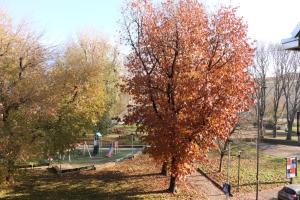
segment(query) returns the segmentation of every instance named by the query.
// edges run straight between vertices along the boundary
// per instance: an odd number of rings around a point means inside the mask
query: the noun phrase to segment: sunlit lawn
[[[276,138],[273,138],[273,134],[272,130],[267,130],[265,136],[264,134],[265,138],[271,139],[282,140],[286,140],[287,134],[285,130],[277,130],[277,134]],[[292,137],[291,140],[294,141],[298,141],[297,132],[296,134],[297,128],[298,127],[293,127]]]
[[[256,150],[255,145],[251,144],[244,143],[238,147],[234,144],[233,147],[231,159],[230,176],[230,181],[233,187],[233,191],[236,192],[237,190],[238,176],[238,159],[237,154],[238,150],[242,150],[241,158],[240,183],[240,191],[245,192],[255,191],[256,183]],[[267,155],[261,153],[260,156],[259,175],[260,185],[260,189],[272,188],[286,184],[289,180],[285,178],[286,174],[285,168],[286,166],[286,159]],[[227,154],[224,158],[222,172],[220,173],[217,172],[219,165],[219,156],[215,153],[211,153],[209,156],[208,161],[206,165],[201,165],[200,168],[207,172],[209,176],[216,180],[221,186],[227,179]]]
[[[5,199],[59,199],[124,199],[206,199],[186,184],[181,183],[179,186],[180,193],[175,195],[164,192],[169,182],[169,178],[158,174],[159,170],[159,166],[155,166],[150,158],[146,155],[141,155],[133,160],[127,160],[117,164],[116,166],[96,171],[84,172],[77,174],[68,175],[60,177],[42,170],[36,171],[28,171],[28,173],[21,175],[16,178],[16,185],[13,187],[3,187],[0,191],[0,198]]]

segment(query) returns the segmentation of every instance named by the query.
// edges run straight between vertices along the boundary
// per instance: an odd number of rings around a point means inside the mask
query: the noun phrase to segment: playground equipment
[[[67,150],[60,154],[53,155],[53,163],[52,167],[56,165],[60,167],[60,170],[80,168],[83,167],[102,164],[110,162],[119,162],[120,160],[127,159],[133,156],[136,152],[141,151],[144,147],[144,145],[133,145],[133,134],[129,141],[128,138],[114,137],[107,136],[105,141],[100,132],[96,132],[93,136],[92,140],[84,140],[76,145],[72,148]]]
[[[68,159],[70,163],[71,161],[71,157],[70,152],[71,154],[71,149],[70,149],[66,150],[66,151],[68,155]],[[60,160],[64,160],[66,156],[66,154],[60,155],[62,154],[59,154],[59,158]]]
[[[66,150],[63,154],[57,154],[57,156],[54,156],[54,161],[66,163],[66,162],[73,163],[80,161],[80,162],[93,163],[97,160],[106,158],[110,158],[119,153],[119,142],[117,141],[101,141],[100,145],[98,145],[99,143],[96,144],[96,140],[94,139],[91,143],[84,141],[77,145],[74,149],[70,149]]]
[[[108,153],[107,152],[106,157],[112,157],[113,152],[115,155],[119,152],[119,148],[118,141],[115,141],[111,143]]]
[[[85,157],[86,151],[87,151],[89,155],[90,158],[92,158],[92,157],[87,144],[85,140],[84,142],[83,149],[83,154]]]

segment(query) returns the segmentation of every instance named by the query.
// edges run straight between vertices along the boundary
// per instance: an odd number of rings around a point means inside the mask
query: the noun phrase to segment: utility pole
[[[259,88],[260,90],[258,94],[257,105],[257,134],[256,149],[256,153],[257,153],[256,157],[257,161],[256,159],[257,164],[256,169],[256,200],[258,200],[258,196],[259,182],[259,148],[260,132],[260,126],[261,128],[260,121],[260,116],[261,112],[260,114],[261,98],[261,87]]]
[[[257,122],[258,120],[257,127],[258,125],[257,134],[256,149],[257,156],[256,154],[257,161],[256,159],[257,164],[256,169],[257,167],[256,174],[256,200],[258,200],[258,196],[259,180],[259,147],[260,131],[260,121],[259,112],[258,114],[258,118]],[[258,109],[259,111],[259,106]]]
[[[229,140],[228,145],[228,156],[227,171],[227,179],[228,189],[229,187],[228,191],[226,195],[226,199],[229,199],[231,189],[230,182],[230,162],[231,146],[231,140]]]
[[[298,110],[297,115],[297,130],[298,142],[300,142],[300,138],[299,125],[300,117],[300,113]]]
[[[262,134],[263,124],[263,120],[265,105],[265,94],[266,86],[264,82],[263,86],[260,86],[258,94],[257,105],[257,141],[256,145],[257,157],[257,162],[256,181],[256,200],[258,200],[259,182],[259,155],[260,157],[259,150],[260,142]]]

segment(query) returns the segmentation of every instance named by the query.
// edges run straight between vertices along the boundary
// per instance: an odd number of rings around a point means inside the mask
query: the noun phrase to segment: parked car
[[[300,184],[291,184],[289,185],[288,185],[282,188],[278,193],[278,200],[300,200]]]

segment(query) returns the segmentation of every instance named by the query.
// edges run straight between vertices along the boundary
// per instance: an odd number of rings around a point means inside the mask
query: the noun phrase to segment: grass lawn
[[[3,199],[52,199],[73,199],[104,199],[170,199],[207,199],[198,192],[190,188],[188,184],[181,183],[178,185],[180,193],[175,195],[167,193],[164,190],[168,187],[169,177],[159,175],[160,167],[155,165],[151,159],[146,155],[141,155],[133,160],[128,160],[118,163],[114,167],[93,171],[59,177],[44,170],[30,170],[16,178],[15,186],[0,186],[0,198]]]
[[[129,133],[135,133],[137,127],[135,126],[137,125],[130,125],[120,124],[116,124],[118,125],[114,125],[113,128],[116,129],[122,129]]]
[[[273,138],[273,131],[271,130],[266,130],[265,137],[266,138],[281,140],[286,140],[287,134],[285,130],[277,130],[277,134],[276,138]],[[293,127],[293,131],[291,137],[292,135],[291,140],[294,141],[298,141],[297,133],[296,132],[297,128],[295,127]]]
[[[238,150],[242,150],[241,159],[240,182],[240,192],[248,192],[255,191],[256,183],[256,148],[254,144],[244,143],[240,146],[232,145],[231,170],[230,168],[230,181],[232,185],[233,192],[237,192],[238,174],[238,159],[237,154]],[[260,189],[265,189],[272,188],[286,184],[289,180],[285,178],[286,174],[285,173],[286,159],[267,155],[260,153],[260,169],[259,171]],[[227,180],[227,154],[224,158],[223,163],[222,173],[218,173],[219,161],[219,155],[215,152],[211,152],[208,158],[206,163],[201,165],[198,167],[207,173],[207,174],[221,185]],[[299,180],[294,181],[296,182],[300,182]]]
[[[131,145],[132,141],[132,133],[134,138],[133,143],[135,145],[139,145],[144,143],[139,139],[141,138],[136,135],[136,128],[138,128],[134,125],[116,125],[111,129],[111,133],[104,136],[103,139],[104,140],[108,141],[112,140],[116,140],[120,142],[118,143],[121,145]]]
[[[132,134],[134,134],[134,139],[133,143],[137,145],[143,144],[142,143],[139,137],[136,137],[136,127],[137,126],[133,125],[118,124],[113,126],[108,130],[108,133],[102,136],[102,140],[104,144],[108,145],[110,141],[119,141],[119,144],[122,145],[131,145],[132,141],[131,133]],[[93,134],[89,134],[84,137],[81,138],[80,141],[87,141],[87,143],[92,143],[93,140],[95,135]]]

